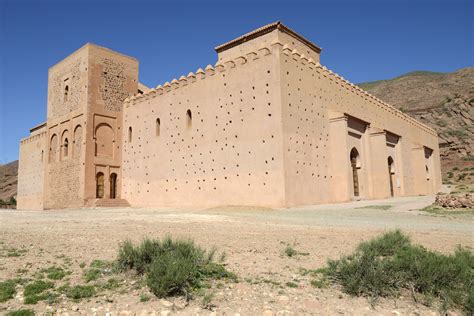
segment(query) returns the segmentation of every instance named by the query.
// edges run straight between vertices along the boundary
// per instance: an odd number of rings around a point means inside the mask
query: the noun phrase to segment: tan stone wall
[[[295,49],[291,43],[282,42],[279,47],[282,51],[280,60],[281,68],[282,106],[283,144],[285,176],[286,205],[296,205],[328,202],[331,196],[328,184],[330,175],[328,169],[329,158],[327,149],[329,140],[329,130],[327,105],[322,104],[316,87],[314,75],[307,66],[303,64],[299,56],[294,56],[290,53]]]
[[[110,174],[116,173],[118,181],[116,198],[120,197],[121,180],[122,144],[123,102],[125,98],[137,93],[138,81],[138,61],[134,58],[94,45],[90,45],[88,58],[89,68],[89,87],[87,117],[88,124],[86,130],[86,144],[84,200],[96,199],[96,175],[101,171],[104,175],[104,198],[110,198]]]
[[[309,60],[295,49],[282,42],[282,96],[285,164],[287,205],[293,205],[345,201],[353,198],[352,170],[349,158],[351,149],[355,147],[360,154],[360,167],[358,171],[360,198],[386,198],[390,196],[390,179],[387,160],[390,155],[394,157],[397,173],[393,175],[394,195],[432,194],[439,189],[441,182],[439,163],[438,139],[435,132],[392,107],[371,96],[320,65]],[[414,143],[433,149],[431,161],[425,161],[421,152],[413,151]],[[394,148],[387,145],[387,135],[400,136],[399,141]],[[424,165],[430,164],[431,180],[427,184]],[[354,121],[360,121],[362,127],[355,126]]]
[[[123,181],[122,194],[133,206],[180,205],[206,206],[234,204],[284,206],[283,167],[278,59],[268,48],[228,60],[215,68],[209,67],[153,90],[145,96],[133,100],[126,105],[124,120]],[[192,126],[187,128],[187,109],[192,111]],[[160,118],[160,134],[156,134],[156,121]],[[132,128],[131,143],[128,139],[128,127]]]
[[[285,42],[281,42],[282,51],[281,60],[283,122],[287,205],[294,205],[348,200],[353,198],[352,170],[349,159],[351,149],[355,147],[360,154],[360,167],[358,171],[360,198],[385,198],[390,196],[390,175],[388,171],[388,156],[394,157],[396,173],[392,177],[395,196],[434,193],[441,184],[440,174],[438,140],[434,131],[371,96],[305,56],[299,51]],[[430,185],[421,180],[421,175],[414,174],[413,170],[418,167],[407,161],[412,159],[412,148],[415,143],[431,148],[433,152],[431,166],[432,177]],[[388,143],[387,135],[400,136],[396,145]],[[363,126],[359,128],[350,122],[360,121]]]
[[[18,178],[17,209],[24,210],[41,210],[43,206],[44,170],[45,162],[47,158],[46,144],[47,136],[46,128],[43,128],[35,132],[30,136],[22,140],[20,144]]]
[[[83,206],[84,168],[84,150],[86,138],[84,132],[87,125],[84,113],[87,109],[88,73],[88,45],[86,45],[49,69],[48,90],[47,154],[45,173],[44,208],[58,208]]]

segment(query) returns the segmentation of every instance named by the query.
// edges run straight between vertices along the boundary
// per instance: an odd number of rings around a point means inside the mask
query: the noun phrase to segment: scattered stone
[[[442,194],[438,193],[436,196],[435,200],[435,204],[442,207],[447,208],[474,208],[474,194],[465,194],[464,196],[460,196],[448,194]]]
[[[167,310],[162,311],[160,312],[160,316],[169,316],[171,313],[171,311]]]
[[[79,306],[75,305],[74,304],[71,308],[72,311],[78,311],[79,310]]]
[[[273,316],[273,312],[270,310],[265,310],[262,314],[262,316]]]
[[[164,299],[161,299],[159,300],[160,304],[161,304],[166,307],[172,307],[173,305],[173,303],[169,301]]]

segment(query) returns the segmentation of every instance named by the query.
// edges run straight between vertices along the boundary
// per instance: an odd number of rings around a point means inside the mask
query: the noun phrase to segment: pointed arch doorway
[[[98,172],[96,176],[96,198],[104,198],[104,173],[100,172]]]
[[[360,159],[359,154],[356,148],[352,148],[352,149],[350,153],[350,160],[352,172],[353,190],[354,197],[359,197],[360,195],[359,179],[358,170],[360,167]]]
[[[394,187],[393,183],[395,172],[394,160],[393,159],[391,156],[389,156],[387,162],[388,160],[389,183],[390,187],[390,192],[392,198],[394,195]]]
[[[110,178],[110,198],[112,199],[116,199],[117,197],[117,174],[115,173],[111,173]]]

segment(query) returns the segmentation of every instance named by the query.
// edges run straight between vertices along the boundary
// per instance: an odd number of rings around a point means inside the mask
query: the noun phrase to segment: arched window
[[[161,127],[160,118],[157,118],[156,121],[156,136],[160,136],[160,129]]]
[[[54,162],[56,161],[56,157],[58,142],[58,138],[56,134],[53,134],[50,141],[49,152],[49,162]]]
[[[186,117],[187,127],[189,130],[192,126],[192,113],[190,109],[188,109],[186,113]]]
[[[131,143],[132,141],[132,127],[129,127],[128,132],[128,142]]]
[[[65,102],[68,101],[69,87],[67,84],[64,89],[64,100]]]
[[[61,139],[60,158],[62,160],[67,158],[69,151],[68,131],[69,130],[64,130],[62,133]]]
[[[109,157],[114,157],[114,131],[110,125],[105,123],[100,123],[96,128],[95,134],[96,146],[96,156]]]
[[[68,147],[69,143],[67,138],[65,138],[63,145],[63,157],[67,157],[68,155]]]
[[[73,153],[72,153],[75,158],[78,157],[80,157],[81,153],[82,143],[82,129],[81,125],[77,125],[74,131],[73,149]]]

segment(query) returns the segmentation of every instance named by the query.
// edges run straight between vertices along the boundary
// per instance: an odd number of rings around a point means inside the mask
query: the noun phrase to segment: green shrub
[[[163,240],[156,240],[144,239],[141,244],[135,246],[129,241],[124,242],[120,246],[117,262],[119,269],[123,271],[133,269],[139,274],[146,274],[146,283],[152,293],[158,297],[162,297],[174,295],[188,295],[194,290],[203,287],[206,280],[213,279],[222,279],[224,278],[236,280],[236,275],[226,270],[223,265],[213,262],[214,251],[207,252],[195,245],[193,241],[189,240],[174,240],[166,236]]]
[[[16,282],[12,280],[6,280],[8,281],[0,282],[0,302],[4,302],[14,297],[16,290],[15,291]]]
[[[472,275],[474,267],[474,255],[469,249],[458,248],[453,255],[445,255],[428,250],[421,246],[411,244],[410,239],[399,231],[394,231],[367,242],[361,243],[353,254],[340,259],[328,262],[328,269],[326,273],[329,279],[342,285],[344,292],[357,296],[366,296],[375,300],[379,297],[396,297],[402,288],[412,291],[413,295],[420,295],[428,303],[433,298],[439,299],[444,309],[450,306],[462,307],[469,313],[474,312],[473,305],[473,290]]]
[[[123,271],[133,269],[139,274],[144,274],[149,267],[153,259],[158,253],[162,251],[162,247],[160,241],[156,240],[144,239],[139,246],[134,246],[131,241],[128,240],[121,244],[119,249],[119,253],[118,257],[117,262],[119,269]]]
[[[54,284],[53,283],[48,281],[37,280],[25,286],[24,292],[24,296],[27,296],[39,294],[49,289],[54,288]]]
[[[286,256],[291,258],[292,257],[296,256],[298,254],[297,250],[292,247],[291,245],[287,245],[284,251],[284,252]]]
[[[40,270],[40,272],[45,273],[46,273],[47,278],[53,280],[60,280],[64,278],[65,275],[66,277],[67,272],[65,271],[60,267],[53,267],[55,266]]]
[[[34,316],[35,314],[33,310],[29,309],[19,309],[21,310],[13,311],[12,311],[6,314],[6,316]]]
[[[89,269],[84,272],[84,278],[87,283],[91,281],[95,281],[96,280],[100,277],[102,273],[101,270],[94,268],[93,269]]]
[[[77,285],[75,286],[67,289],[66,294],[67,297],[75,300],[79,300],[84,298],[88,298],[94,296],[96,292],[94,286],[84,285]]]
[[[24,289],[24,304],[35,304],[39,301],[45,300],[51,303],[55,302],[59,296],[57,294],[47,291],[48,290],[54,288],[54,283],[47,281],[37,280],[32,283],[26,285]]]

